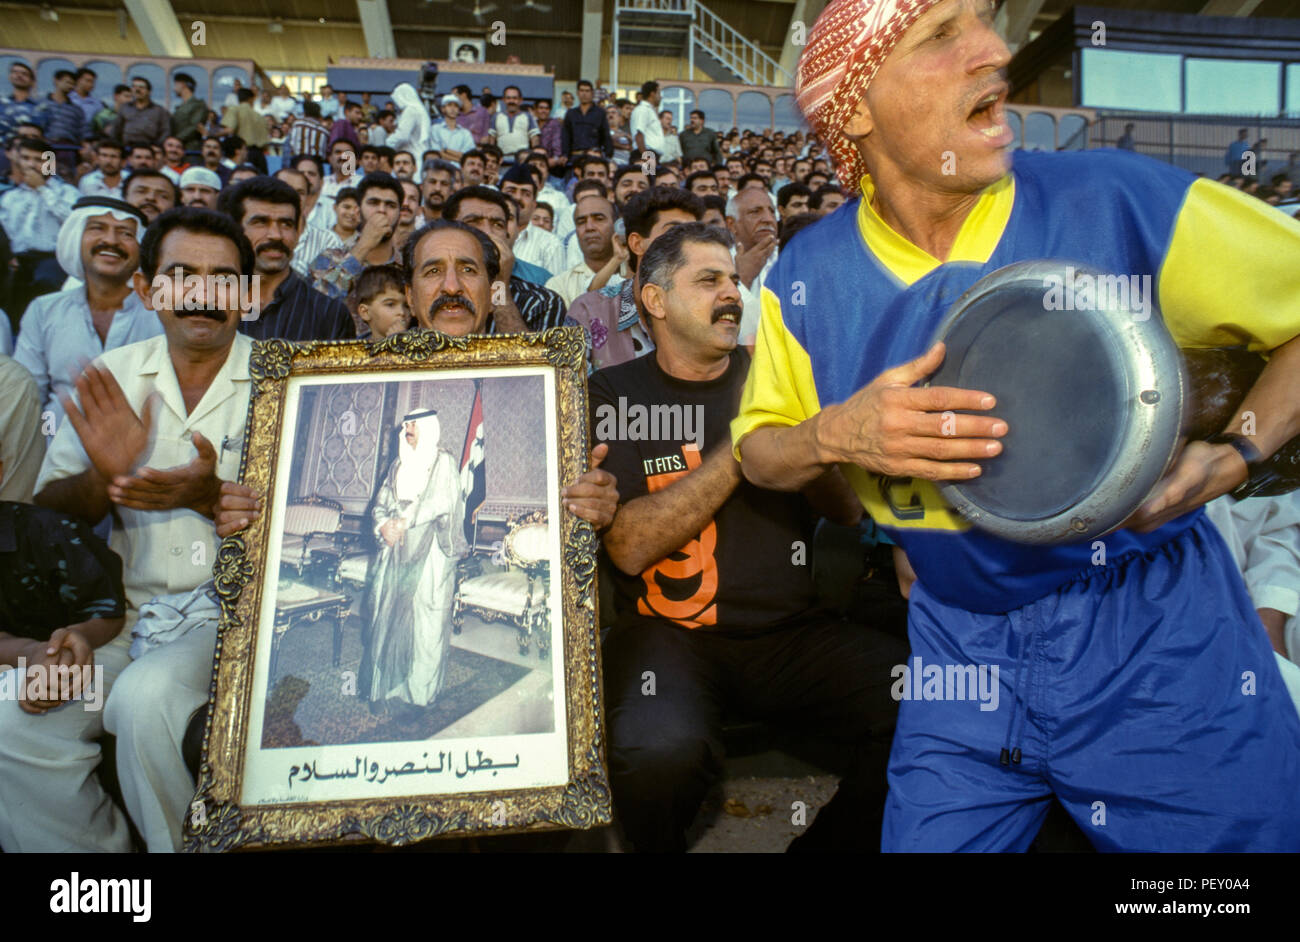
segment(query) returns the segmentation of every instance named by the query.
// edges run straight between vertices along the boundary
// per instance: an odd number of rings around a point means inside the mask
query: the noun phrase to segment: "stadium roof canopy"
[[[330,57],[386,55],[414,59],[447,58],[452,37],[487,39],[486,61],[502,62],[515,55],[521,62],[550,66],[558,80],[574,80],[583,73],[583,28],[593,29],[599,10],[598,53],[589,39],[586,62],[599,61],[600,77],[607,77],[614,0],[49,0],[0,0],[6,25],[3,45],[18,48],[124,55],[187,55],[255,60],[263,70],[323,73]],[[702,0],[705,6],[774,58],[780,58],[796,11],[809,18],[825,4],[819,0]],[[1169,13],[1267,17],[1300,17],[1300,0],[1100,0],[1090,6]],[[1073,5],[1071,0],[1007,0],[1000,15],[1013,47],[1022,45],[1052,24]],[[684,66],[671,57],[641,63],[625,59],[619,70],[625,82],[651,77],[687,79]],[[205,23],[206,49],[162,52],[158,47],[169,29],[175,41],[188,41],[195,21]],[[505,24],[504,45],[490,42],[492,25]]]

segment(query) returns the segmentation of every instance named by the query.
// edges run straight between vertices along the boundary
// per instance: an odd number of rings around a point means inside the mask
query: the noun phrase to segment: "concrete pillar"
[[[595,83],[599,78],[603,21],[603,0],[584,0],[583,10],[580,70],[579,78],[585,78]]]
[[[825,8],[828,0],[795,0],[792,9],[790,25],[787,29],[779,62],[782,69],[793,76],[796,70],[798,60],[804,48],[803,44],[794,43],[795,23],[803,22],[803,38],[805,45],[808,36],[817,18]]]
[[[124,0],[125,7],[145,42],[150,55],[185,58],[194,58],[194,49],[190,42],[190,36],[182,29],[169,0]]]
[[[1019,47],[1025,43],[1032,25],[1044,5],[1044,0],[1008,0],[999,11],[995,20],[995,24],[1005,39],[1012,52],[1017,51]]]
[[[357,7],[369,56],[375,58],[396,58],[396,49],[391,22],[385,0],[356,0]]]

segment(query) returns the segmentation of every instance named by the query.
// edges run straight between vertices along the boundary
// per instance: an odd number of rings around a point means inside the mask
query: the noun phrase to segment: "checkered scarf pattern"
[[[841,132],[879,68],[908,27],[939,0],[832,0],[814,24],[797,68],[795,91],[797,103],[813,129],[826,143],[842,185],[855,190],[867,170],[856,145]]]

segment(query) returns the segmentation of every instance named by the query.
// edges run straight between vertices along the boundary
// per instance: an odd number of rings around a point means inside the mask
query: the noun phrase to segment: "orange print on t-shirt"
[[[715,555],[717,540],[716,523],[711,519],[698,537],[644,571],[642,576],[647,588],[647,594],[636,603],[640,614],[666,618],[690,629],[718,624],[715,599],[718,586],[718,571]],[[701,454],[698,445],[689,442],[681,448],[688,470],[651,475],[646,478],[648,491],[652,493],[668,486],[702,464]],[[663,581],[658,577],[668,580],[690,580],[699,577],[698,587],[686,598],[671,597],[665,593]],[[677,586],[669,585],[671,591]]]

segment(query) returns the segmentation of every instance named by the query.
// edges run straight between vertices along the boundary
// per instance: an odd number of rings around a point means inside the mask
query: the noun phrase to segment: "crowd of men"
[[[5,136],[8,179],[0,188],[0,250],[6,264],[0,299],[11,337],[0,336],[0,351],[10,351],[29,303],[71,289],[69,265],[59,263],[58,231],[80,197],[114,197],[140,209],[148,223],[174,205],[240,210],[235,187],[271,171],[280,188],[262,180],[255,189],[259,201],[274,199],[289,214],[285,186],[298,196],[293,225],[252,223],[261,240],[257,255],[264,304],[244,328],[254,338],[333,339],[345,336],[332,306],[300,291],[305,284],[340,304],[365,266],[397,262],[403,243],[420,227],[440,217],[456,191],[485,186],[492,192],[469,201],[478,210],[484,197],[498,206],[491,221],[471,217],[503,247],[514,310],[497,312],[511,328],[541,329],[565,323],[566,309],[588,291],[614,291],[629,276],[629,246],[616,227],[628,199],[655,184],[700,196],[709,220],[732,231],[748,300],[747,340],[756,328],[759,277],[776,259],[778,223],[790,233],[844,203],[825,154],[813,136],[706,128],[702,111],[691,112],[690,126],[677,134],[669,111],[658,111],[659,86],[646,82],[636,106],[584,81],[553,114],[550,100],[526,103],[513,85],[497,101],[487,92],[475,101],[465,85],[440,98],[436,123],[411,85],[398,85],[384,110],[325,86],[320,101],[290,96],[287,89],[235,88],[218,115],[196,96],[194,79],[182,73],[173,78],[178,104],[171,114],[151,100],[152,88],[143,77],[115,89],[113,108],[95,99],[96,75],[89,69],[57,74],[53,93],[37,101],[32,70],[18,61],[9,69],[13,95],[0,103],[0,133]],[[362,337],[371,331],[351,303],[353,329]],[[767,205],[744,192],[750,189],[766,196]],[[645,158],[629,163],[633,147]]]
[[[634,274],[657,240],[677,227],[703,235],[739,274],[717,282],[731,295],[721,328],[751,346],[758,326],[760,287],[784,240],[845,202],[817,140],[800,134],[717,133],[698,110],[678,137],[653,82],[643,87],[639,103],[600,102],[588,81],[551,116],[549,100],[525,105],[516,87],[473,102],[466,87],[440,99],[436,123],[409,85],[398,86],[384,112],[339,93],[317,102],[239,88],[217,118],[198,98],[187,75],[175,76],[178,106],[171,114],[151,101],[146,80],[118,89],[112,110],[94,103],[94,73],[59,74],[54,95],[35,101],[31,70],[19,63],[10,70],[14,96],[0,104],[9,173],[0,197],[5,274],[0,302],[0,381],[8,408],[0,424],[4,500],[20,546],[42,526],[68,536],[41,564],[73,563],[27,591],[37,602],[0,637],[1,664],[102,666],[108,702],[102,713],[65,709],[57,693],[1,705],[0,792],[16,813],[0,813],[0,847],[7,849],[127,849],[129,818],[150,850],[177,849],[192,780],[180,750],[187,722],[205,702],[216,623],[210,620],[163,645],[147,634],[159,603],[192,612],[211,574],[190,557],[211,561],[215,541],[257,514],[261,498],[235,482],[243,438],[250,341],[384,338],[427,327],[455,334],[534,331],[570,324],[584,328],[593,369],[625,363],[655,350],[657,332],[637,315]],[[618,495],[600,444],[588,472],[566,489],[566,507],[603,527],[612,521]],[[122,808],[107,797],[93,775],[103,732],[115,734]],[[211,278],[238,278],[239,291],[214,293]],[[179,545],[210,550],[173,556]],[[22,592],[3,601],[16,614]]]
[[[0,550],[14,564],[2,569],[0,664],[103,666],[104,711],[73,709],[57,691],[0,703],[0,849],[127,850],[127,815],[150,851],[177,849],[194,784],[181,749],[188,722],[206,702],[216,627],[210,618],[152,630],[138,616],[152,605],[187,613],[210,576],[216,541],[255,521],[267,496],[239,483],[253,340],[382,339],[413,328],[463,335],[579,326],[587,338],[594,440],[589,469],[562,490],[563,507],[597,527],[619,602],[603,647],[609,767],[620,825],[637,850],[678,850],[719,768],[724,712],[803,723],[846,747],[840,789],[796,843],[798,849],[1026,849],[1054,797],[1084,826],[1102,795],[1111,819],[1088,839],[1108,849],[1297,849],[1300,827],[1291,797],[1300,778],[1300,718],[1285,685],[1294,673],[1298,505],[1290,498],[1203,514],[1199,506],[1242,483],[1251,451],[1224,441],[1190,443],[1164,487],[1112,540],[1113,560],[1099,566],[1082,545],[1035,554],[954,521],[930,481],[975,477],[1008,432],[984,392],[917,386],[943,358],[926,344],[943,305],[997,264],[1054,253],[1083,257],[1112,242],[1123,270],[1159,270],[1167,320],[1209,345],[1223,322],[1273,356],[1255,398],[1265,453],[1296,433],[1297,320],[1271,295],[1248,291],[1243,315],[1192,260],[1212,254],[1262,287],[1293,284],[1299,232],[1281,213],[1268,220],[1237,192],[1132,154],[1009,155],[1000,74],[1010,57],[985,2],[884,3],[875,29],[857,29],[871,4],[836,0],[819,19],[800,64],[799,103],[816,134],[710,130],[699,111],[677,132],[653,81],[632,101],[601,99],[590,81],[557,108],[507,87],[499,102],[460,86],[437,102],[440,121],[410,85],[398,85],[384,111],[327,88],[321,102],[240,87],[217,118],[178,75],[179,108],[168,116],[139,78],[96,109],[93,74],[61,73],[49,102],[32,100],[30,68],[13,67],[14,99],[0,104],[12,180],[0,198],[14,355],[0,358]],[[867,511],[896,567],[910,627],[905,637],[880,609],[858,625],[826,610],[794,548],[811,545],[818,518],[858,527]],[[912,656],[933,665],[1001,665],[1005,710],[896,694],[896,668]],[[626,403],[698,409],[705,427],[679,440],[631,441],[601,429],[601,412]],[[1072,188],[1103,187],[1134,232],[1066,227]],[[95,775],[103,732],[115,735],[122,808],[107,796]],[[937,176],[947,139],[958,141],[960,176]],[[1257,581],[1248,576],[1267,532],[1276,550]],[[912,481],[916,502],[895,503],[892,483]],[[849,207],[835,175],[866,193]],[[247,291],[213,292],[213,279],[235,278]],[[1261,242],[1277,247],[1286,263],[1251,254]],[[643,695],[645,670],[658,677],[656,696]]]

